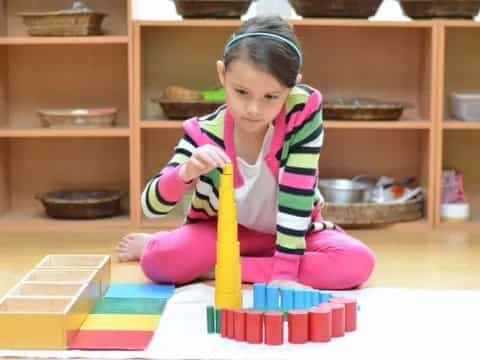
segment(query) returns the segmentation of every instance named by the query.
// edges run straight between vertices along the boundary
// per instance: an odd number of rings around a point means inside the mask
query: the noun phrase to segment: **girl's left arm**
[[[277,218],[277,235],[274,265],[271,280],[284,280],[297,281],[299,268],[302,256],[305,250],[305,236],[310,227],[314,200],[315,188],[317,184],[318,163],[323,140],[322,99],[320,93],[314,90],[305,103],[300,113],[289,119],[295,123],[292,132],[288,155],[283,174],[279,183],[279,193],[278,198],[279,206]]]

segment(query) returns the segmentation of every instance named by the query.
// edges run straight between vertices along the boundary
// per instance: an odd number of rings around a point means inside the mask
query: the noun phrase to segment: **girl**
[[[150,217],[161,217],[168,213],[190,187],[195,186],[195,191],[185,224],[175,230],[151,235],[134,233],[125,236],[118,244],[116,250],[120,261],[139,260],[144,273],[153,281],[180,284],[191,282],[214,268],[216,253],[216,216],[218,200],[219,174],[226,162],[233,164],[243,282],[264,282],[283,287],[310,287],[322,289],[344,289],[357,287],[368,279],[374,266],[375,257],[363,243],[351,237],[332,223],[323,220],[320,211],[323,200],[316,185],[319,156],[323,141],[322,110],[322,97],[317,90],[305,85],[299,85],[302,55],[296,36],[287,22],[279,17],[255,17],[241,25],[226,44],[223,59],[216,64],[219,79],[225,90],[226,104],[210,115],[187,120],[183,125],[184,135],[176,147],[173,157],[161,172],[150,180],[144,189],[141,200],[144,213]]]

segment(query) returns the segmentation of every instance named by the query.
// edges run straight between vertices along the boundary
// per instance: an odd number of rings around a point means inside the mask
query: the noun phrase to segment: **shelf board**
[[[128,36],[108,35],[103,36],[93,36],[71,37],[32,37],[28,36],[8,37],[0,37],[0,45],[38,45],[61,44],[127,44],[129,40]]]
[[[325,120],[325,128],[348,129],[430,129],[431,123],[425,120],[415,120],[385,121],[347,121]],[[144,120],[140,123],[142,128],[178,129],[182,127],[183,120],[158,120]]]
[[[465,121],[449,120],[444,122],[443,127],[444,129],[459,130],[473,130],[475,129],[480,130],[480,121]]]
[[[337,19],[305,18],[303,19],[290,19],[289,23],[294,26],[346,26],[381,27],[410,28],[429,28],[433,27],[434,22],[425,20],[407,21],[374,21],[366,19]],[[241,24],[239,20],[219,19],[180,19],[176,20],[148,20],[134,21],[139,26],[160,26],[158,27],[167,26],[196,27],[236,27]]]
[[[158,228],[168,230],[175,229],[181,226],[184,222],[184,217],[177,214],[170,214],[164,218],[154,219],[142,218],[141,222],[141,226],[145,228]]]
[[[128,215],[122,215],[111,218],[86,220],[53,219],[47,216],[44,211],[36,209],[27,209],[15,210],[15,209],[0,215],[0,226],[4,231],[9,230],[13,231],[16,230],[28,231],[30,228],[32,231],[41,230],[52,230],[69,231],[77,229],[81,230],[97,228],[101,229],[106,228],[127,227],[131,225],[131,222]]]
[[[129,137],[130,131],[128,127],[106,128],[75,129],[62,129],[40,128],[26,128],[4,127],[0,127],[0,137],[15,138],[26,138],[55,137]]]
[[[480,231],[480,222],[471,221],[458,223],[453,223],[445,222],[441,221],[438,225],[438,229],[443,230],[452,230],[473,231]]]

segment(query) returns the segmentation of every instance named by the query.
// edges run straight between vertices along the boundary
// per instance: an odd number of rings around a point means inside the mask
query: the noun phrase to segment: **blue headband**
[[[294,42],[283,36],[279,35],[275,33],[267,32],[248,32],[240,35],[235,36],[235,33],[232,37],[227,43],[224,49],[224,56],[225,58],[228,52],[235,43],[244,38],[262,36],[267,37],[281,41],[289,45],[292,50],[294,50],[299,60],[300,66],[303,61],[302,55],[300,50]]]

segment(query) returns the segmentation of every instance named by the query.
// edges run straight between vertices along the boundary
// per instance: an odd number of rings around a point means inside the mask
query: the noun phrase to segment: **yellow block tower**
[[[215,307],[227,309],[240,309],[242,306],[241,283],[240,246],[239,247],[235,198],[234,193],[233,170],[232,164],[228,164],[223,168],[223,172],[220,176],[219,199],[218,211],[217,234],[216,266],[215,269]]]

